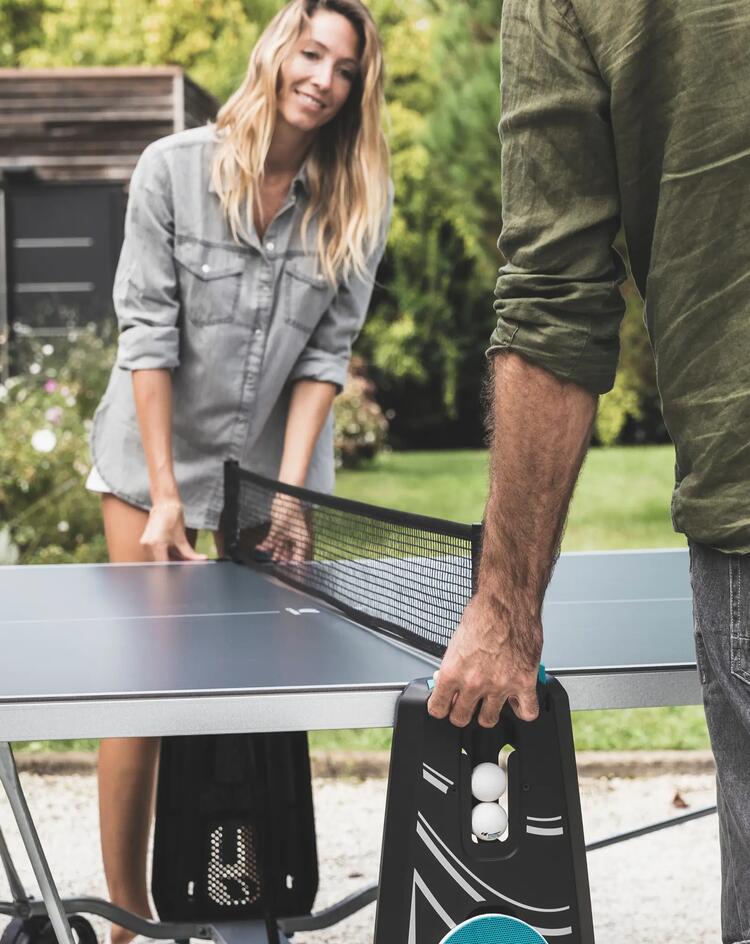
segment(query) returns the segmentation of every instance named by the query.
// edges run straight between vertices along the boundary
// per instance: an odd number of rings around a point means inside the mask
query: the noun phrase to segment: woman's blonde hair
[[[323,9],[338,13],[352,22],[360,41],[360,68],[352,83],[350,94],[336,117],[318,130],[307,161],[310,200],[301,224],[303,242],[314,214],[318,216],[316,249],[323,273],[333,285],[352,274],[366,275],[366,262],[381,238],[388,200],[388,150],[381,122],[384,93],[383,55],[378,32],[370,13],[360,0],[292,0],[274,17],[253,49],[244,81],[219,112],[216,124],[219,140],[213,168],[213,182],[235,239],[246,234],[255,207],[260,209],[260,187],[275,126],[281,66],[316,10]]]

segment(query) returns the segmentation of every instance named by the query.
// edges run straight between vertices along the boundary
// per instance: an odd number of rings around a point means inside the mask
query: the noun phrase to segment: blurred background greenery
[[[376,386],[378,400],[390,421],[390,440],[394,448],[470,448],[482,445],[483,429],[479,400],[484,370],[482,353],[494,325],[492,291],[500,258],[495,245],[500,227],[499,68],[499,0],[371,0],[370,6],[383,36],[387,66],[387,129],[392,152],[396,202],[389,244],[369,318],[357,348]],[[262,28],[282,4],[279,0],[1,0],[0,5],[0,66],[36,67],[177,64],[222,101],[241,83],[250,49]],[[631,281],[623,287],[628,307],[622,333],[623,353],[616,389],[602,400],[596,435],[601,442],[666,442],[659,414],[652,361],[642,321],[642,306]]]

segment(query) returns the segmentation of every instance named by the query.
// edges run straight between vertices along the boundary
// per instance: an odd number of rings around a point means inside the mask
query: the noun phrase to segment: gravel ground
[[[620,944],[624,940],[647,944],[719,944],[719,830],[714,816],[661,833],[589,854],[589,866],[597,944]],[[321,884],[317,907],[325,906],[377,878],[386,782],[380,779],[363,782],[325,779],[315,781]],[[95,778],[91,775],[41,775],[27,772],[21,775],[29,804],[62,894],[105,894],[98,849]],[[580,790],[588,841],[684,812],[673,805],[676,793],[694,810],[714,802],[714,778],[706,774],[675,774],[636,779],[583,779]],[[295,944],[371,944],[375,909],[373,904],[336,928],[295,936]],[[33,880],[5,798],[0,801],[0,824],[22,877],[33,888]],[[0,878],[0,897],[8,898],[4,878]],[[102,939],[104,924],[96,923]]]

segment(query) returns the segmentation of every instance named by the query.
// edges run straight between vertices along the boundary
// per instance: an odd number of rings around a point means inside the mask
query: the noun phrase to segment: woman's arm
[[[334,383],[305,379],[293,383],[287,419],[281,465],[278,476],[280,481],[296,486],[304,485],[315,445],[330,410],[338,388]],[[309,514],[299,500],[278,492],[273,502],[269,533],[256,549],[276,561],[303,561],[311,558],[313,538]]]
[[[285,431],[283,454],[278,477],[280,481],[297,486],[304,485],[314,448],[337,393],[337,387],[333,383],[304,379],[293,384]]]
[[[132,371],[134,399],[148,471],[152,503],[148,522],[140,541],[142,545],[148,548],[156,561],[166,561],[174,558],[188,560],[205,560],[206,556],[195,552],[188,542],[185,532],[183,510],[174,473],[171,443],[172,393],[171,374],[167,369],[148,369]]]

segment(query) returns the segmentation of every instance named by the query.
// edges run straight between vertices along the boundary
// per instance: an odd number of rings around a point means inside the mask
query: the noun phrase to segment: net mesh
[[[480,540],[478,528],[349,501],[281,484],[241,469],[234,463],[226,463],[224,530],[227,553],[235,560],[259,566],[285,582],[329,602],[367,626],[395,635],[427,652],[442,654],[472,593],[474,565]]]

